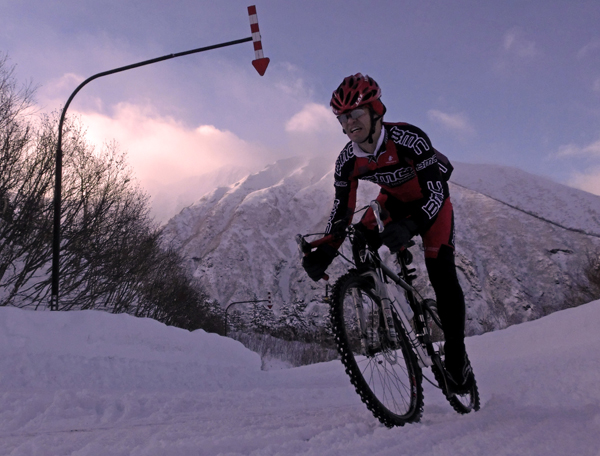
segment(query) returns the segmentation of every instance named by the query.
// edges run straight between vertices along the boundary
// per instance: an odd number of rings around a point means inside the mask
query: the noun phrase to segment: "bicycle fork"
[[[375,284],[375,293],[380,299],[382,309],[381,310],[384,316],[385,329],[394,349],[398,349],[398,336],[395,329],[392,306],[401,320],[401,324],[405,331],[413,348],[417,355],[419,363],[422,367],[430,367],[433,363],[431,358],[427,353],[418,338],[403,308],[398,305],[394,306],[386,287],[375,271],[368,271],[363,273],[363,277],[371,277]]]

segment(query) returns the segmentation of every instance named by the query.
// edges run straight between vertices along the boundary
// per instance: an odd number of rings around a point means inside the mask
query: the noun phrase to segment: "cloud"
[[[309,133],[317,131],[330,130],[339,127],[339,124],[330,110],[323,105],[314,103],[307,103],[301,111],[294,115],[286,124],[285,128],[287,132],[302,133]]]
[[[579,146],[574,144],[570,144],[559,147],[558,152],[554,156],[558,158],[577,156],[594,157],[600,157],[600,139],[590,144],[585,146]]]
[[[70,111],[70,115],[77,115],[85,129],[88,142],[97,147],[115,140],[119,148],[127,153],[128,162],[143,189],[153,197],[154,215],[164,221],[173,215],[181,207],[157,207],[161,201],[179,201],[185,196],[188,205],[202,194],[191,195],[197,188],[189,187],[196,177],[209,175],[216,177],[229,174],[225,170],[239,173],[241,169],[254,172],[278,159],[296,155],[326,154],[335,157],[347,140],[333,114],[323,105],[308,103],[287,121],[283,121],[288,143],[273,151],[262,143],[256,143],[246,140],[231,132],[208,125],[190,127],[172,117],[161,114],[157,108],[149,104],[143,106],[129,103],[120,103],[110,109],[111,115],[90,111]],[[227,185],[232,182],[217,182],[213,185]]]
[[[476,135],[475,129],[471,124],[466,115],[461,113],[454,114],[450,114],[437,110],[430,110],[428,113],[429,118],[440,125],[445,129],[453,133],[463,139]]]
[[[596,168],[583,173],[578,172],[573,174],[567,184],[574,187],[600,196],[600,168]]]
[[[554,153],[551,157],[557,159],[561,159],[568,158],[577,162],[582,162],[587,165],[577,167],[585,169],[584,171],[573,171],[566,184],[600,196],[600,167],[597,162],[600,157],[600,139],[589,144],[582,146],[574,144],[570,144],[559,147],[558,152]]]
[[[50,98],[64,98],[64,94],[75,89],[78,85],[84,81],[84,77],[73,73],[66,73],[58,78],[49,80],[44,87],[44,96]]]
[[[258,145],[247,142],[228,131],[220,130],[210,125],[202,125],[196,128],[189,128],[172,118],[158,115],[152,106],[144,107],[123,103],[116,106],[112,117],[96,113],[78,113],[87,129],[87,138],[92,144],[99,145],[109,141],[116,140],[122,150],[127,152],[129,163],[143,187],[150,191],[153,186],[171,184],[193,176],[208,173],[228,164],[256,169],[256,162],[268,152]]]
[[[325,154],[332,157],[331,162],[333,163],[335,157],[349,139],[342,132],[341,126],[329,108],[324,105],[315,103],[306,103],[302,109],[291,117],[285,124],[285,130],[288,135],[289,145],[288,149],[296,155],[313,155],[317,154],[321,155]]]
[[[495,61],[495,68],[501,72],[505,72],[513,69],[533,60],[538,57],[541,53],[535,42],[525,37],[524,33],[520,29],[515,27],[509,30],[504,34],[500,48],[500,52]]]
[[[580,59],[586,58],[590,56],[592,54],[596,52],[600,51],[600,39],[595,39],[588,43],[579,50],[577,54],[577,58]]]
[[[538,52],[535,42],[532,41],[525,38],[522,33],[518,28],[514,28],[505,33],[503,40],[503,49],[506,54],[512,55],[520,58],[527,59],[536,56]]]

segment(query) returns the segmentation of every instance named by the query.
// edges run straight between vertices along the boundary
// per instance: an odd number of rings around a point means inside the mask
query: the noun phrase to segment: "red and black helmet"
[[[346,77],[336,90],[333,92],[330,104],[335,115],[337,116],[343,113],[354,109],[360,106],[370,105],[377,115],[383,115],[385,111],[385,106],[380,102],[381,90],[377,82],[367,75],[363,76],[360,72],[354,75]]]

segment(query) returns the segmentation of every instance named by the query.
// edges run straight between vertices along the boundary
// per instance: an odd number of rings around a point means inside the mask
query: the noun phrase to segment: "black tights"
[[[461,344],[464,342],[465,322],[465,302],[463,292],[458,280],[454,258],[454,251],[449,246],[443,245],[440,250],[437,258],[426,258],[425,261],[430,281],[435,292],[439,315],[443,326],[446,341],[452,344]]]

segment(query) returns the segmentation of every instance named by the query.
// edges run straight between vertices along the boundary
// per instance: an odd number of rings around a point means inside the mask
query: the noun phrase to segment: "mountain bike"
[[[477,385],[473,376],[471,389],[463,394],[454,393],[448,384],[444,361],[444,344],[442,327],[435,300],[424,299],[413,285],[416,270],[409,267],[413,259],[411,251],[407,248],[396,254],[399,272],[395,272],[382,261],[377,249],[372,248],[353,224],[343,229],[353,248],[353,261],[338,252],[344,259],[354,266],[337,280],[333,286],[330,299],[330,317],[336,345],[346,372],[360,397],[367,407],[380,422],[389,427],[398,426],[419,421],[423,412],[424,397],[422,384],[423,378],[441,390],[456,412],[463,414],[479,410],[480,400]],[[335,235],[320,233],[295,236],[300,249],[304,256],[320,245],[332,241]],[[379,203],[373,200],[369,205],[356,212],[372,207],[380,233],[383,229]],[[305,239],[310,236],[324,236],[311,242]],[[434,379],[422,372],[429,367]]]

